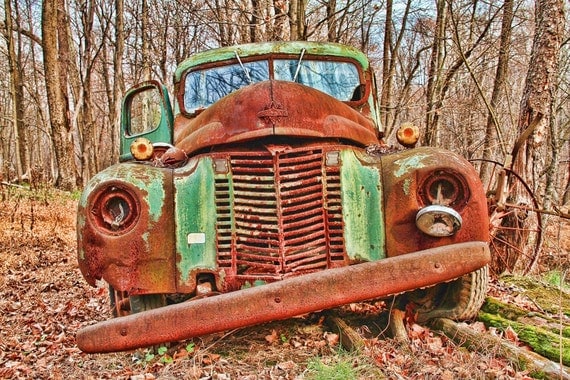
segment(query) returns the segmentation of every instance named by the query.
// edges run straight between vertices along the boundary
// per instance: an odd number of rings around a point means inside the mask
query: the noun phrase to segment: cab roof
[[[268,42],[244,44],[218,48],[194,54],[187,59],[180,63],[175,72],[174,77],[175,83],[180,80],[183,72],[193,67],[208,63],[227,60],[236,58],[236,51],[240,58],[271,54],[273,53],[282,54],[300,54],[305,48],[305,54],[351,58],[359,62],[363,70],[367,70],[369,66],[368,58],[358,49],[348,46],[335,43],[323,42],[293,41],[287,42]]]

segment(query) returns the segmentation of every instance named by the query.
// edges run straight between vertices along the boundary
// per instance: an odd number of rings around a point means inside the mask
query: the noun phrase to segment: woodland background
[[[414,122],[423,130],[423,144],[447,147],[469,158],[485,158],[504,162],[516,139],[538,113],[545,115],[527,141],[520,172],[544,204],[562,205],[570,201],[569,175],[569,72],[568,29],[565,24],[565,0],[448,1],[390,0],[381,1],[359,0],[230,0],[196,1],[145,0],[138,2],[87,0],[72,2],[64,0],[3,0],[1,32],[4,38],[0,42],[0,173],[3,181],[38,178],[67,191],[81,186],[96,172],[117,161],[117,144],[121,97],[125,89],[144,79],[154,78],[170,85],[175,66],[194,52],[220,46],[267,40],[302,40],[333,41],[356,46],[370,56],[378,77],[383,125],[387,138],[402,121]]]
[[[403,122],[414,122],[422,131],[421,144],[445,147],[473,160],[481,158],[513,169],[525,182],[543,210],[554,215],[546,225],[543,250],[560,259],[552,267],[559,288],[552,292],[541,282],[537,287],[557,297],[546,304],[560,307],[552,312],[518,286],[492,278],[489,296],[526,310],[523,316],[548,311],[548,328],[557,319],[556,331],[570,330],[570,303],[566,278],[570,260],[570,224],[567,220],[570,203],[570,71],[569,30],[566,20],[567,0],[387,0],[381,1],[359,0],[142,0],[137,2],[93,0],[2,0],[0,11],[0,232],[0,378],[188,378],[243,379],[264,378],[379,378],[531,378],[532,370],[494,346],[468,352],[443,336],[414,324],[408,326],[409,343],[382,339],[384,328],[376,316],[388,305],[348,306],[351,314],[373,315],[372,321],[355,323],[367,346],[353,355],[338,350],[338,337],[311,316],[179,343],[164,352],[143,351],[103,355],[87,355],[76,349],[74,336],[80,326],[109,318],[107,287],[90,288],[81,278],[75,259],[75,193],[97,172],[118,161],[118,123],[124,90],[143,80],[158,79],[170,87],[175,66],[196,51],[240,43],[273,40],[335,41],[358,47],[368,55],[376,72],[384,133],[388,142],[394,144],[394,130]],[[540,342],[560,343],[553,351],[561,364],[570,364],[569,337],[560,334]],[[508,327],[501,335],[523,347],[529,343]],[[520,229],[520,236],[536,235],[536,229]],[[570,378],[562,368],[550,378]],[[490,175],[483,164],[479,167],[483,181]],[[521,247],[528,244],[516,236],[511,240]],[[499,227],[513,230],[506,217]],[[342,377],[341,369],[350,371]]]
[[[122,95],[126,89],[140,81],[152,78],[171,86],[175,66],[196,51],[241,43],[272,40],[309,40],[338,42],[358,47],[369,56],[376,71],[384,132],[388,141],[392,141],[394,131],[401,122],[413,122],[421,128],[423,145],[443,146],[470,159],[482,158],[508,164],[517,138],[531,125],[535,127],[518,152],[513,168],[529,185],[542,207],[548,209],[569,203],[570,74],[568,38],[564,0],[513,0],[493,1],[471,0],[344,0],[219,0],[203,1],[144,0],[135,2],[94,0],[4,0],[0,12],[0,128],[0,178],[2,182],[39,182],[52,184],[62,190],[79,189],[97,172],[117,161],[118,129]],[[488,175],[482,166],[481,177]]]

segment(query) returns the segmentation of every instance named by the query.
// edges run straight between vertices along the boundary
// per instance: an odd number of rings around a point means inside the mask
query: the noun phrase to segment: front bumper
[[[76,340],[78,347],[86,353],[121,351],[187,339],[192,337],[284,319],[311,312],[332,308],[345,304],[383,297],[452,280],[482,267],[490,262],[489,246],[483,242],[467,242],[440,247],[370,262],[308,274],[261,286],[228,293],[213,297],[195,300],[109,320],[85,327],[77,333]]]

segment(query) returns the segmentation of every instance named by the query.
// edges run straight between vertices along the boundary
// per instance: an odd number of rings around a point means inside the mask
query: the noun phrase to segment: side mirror
[[[127,161],[132,159],[132,155],[130,151],[130,147],[134,140],[140,137],[144,137],[152,143],[161,143],[172,144],[173,126],[173,117],[172,110],[167,90],[159,81],[148,81],[140,84],[128,90],[123,100],[123,105],[121,119],[120,161]]]

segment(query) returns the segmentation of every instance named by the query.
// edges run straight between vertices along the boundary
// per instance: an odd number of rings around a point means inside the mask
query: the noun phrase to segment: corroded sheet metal
[[[120,164],[108,168],[93,178],[87,186],[79,203],[78,238],[78,260],[81,271],[88,282],[93,286],[98,279],[103,279],[118,291],[127,291],[132,295],[154,292],[163,293],[175,292],[174,236],[172,171],[139,164]],[[132,202],[117,209],[129,215],[129,227],[122,230],[112,228],[113,221],[100,217],[101,211],[116,194],[126,194],[131,196]]]
[[[85,352],[109,352],[126,350],[180,340],[216,332],[253,325],[270,321],[284,319],[309,312],[335,307],[343,304],[381,297],[450,280],[478,269],[490,262],[489,248],[485,242],[472,242],[446,246],[377,261],[320,272],[292,278],[266,285],[173,305],[103,322],[81,329],[76,336],[78,347]]]
[[[248,86],[225,97],[206,109],[193,119],[178,117],[175,122],[174,142],[176,146],[188,153],[207,147],[257,139],[272,136],[281,136],[305,138],[338,138],[352,141],[363,146],[378,143],[378,131],[372,120],[334,98],[315,89],[292,82],[278,81],[266,81]]]
[[[478,174],[470,163],[461,157],[448,151],[427,147],[408,150],[392,155],[382,156],[383,186],[385,197],[386,255],[391,256],[404,254],[421,249],[427,249],[439,246],[467,241],[489,241],[487,209],[485,194]],[[457,173],[465,181],[464,186],[469,192],[468,202],[457,209],[463,220],[463,226],[455,235],[448,237],[434,237],[424,234],[416,227],[415,220],[418,210],[427,205],[421,202],[422,185],[432,174],[437,172]]]

